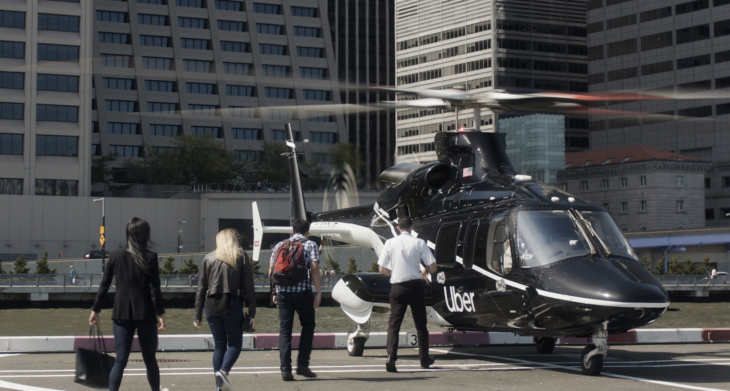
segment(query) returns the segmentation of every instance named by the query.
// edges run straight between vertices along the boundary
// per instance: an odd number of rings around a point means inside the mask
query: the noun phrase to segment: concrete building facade
[[[587,201],[603,206],[611,215],[623,232],[634,232],[704,228],[705,222],[704,174],[712,165],[699,159],[667,152],[641,145],[637,146],[571,153],[566,154],[566,168],[558,173],[557,180],[563,189]]]
[[[502,90],[518,93],[542,91],[585,92],[587,69],[585,1],[564,0],[547,3],[536,1],[516,2],[503,0],[450,2],[436,2],[424,0],[398,0],[396,4],[396,82],[399,87],[430,89],[461,89],[471,92]],[[420,162],[436,160],[433,148],[433,133],[473,125],[473,114],[471,110],[460,111],[457,125],[454,111],[424,108],[397,110],[397,162]],[[571,116],[566,121],[566,151],[584,150],[588,148],[588,118]],[[487,110],[481,110],[481,126],[484,131],[493,131],[493,118]],[[398,99],[411,99],[409,95]]]
[[[534,115],[523,116],[500,120],[499,131],[506,134],[506,152],[517,173],[530,175],[534,180],[553,184],[557,183],[557,172],[565,167],[565,116],[558,115],[532,114]]]
[[[91,0],[51,1],[0,2],[0,28],[2,51],[0,57],[0,194],[21,195],[76,196],[90,193],[91,102],[92,68],[92,38],[93,4]]]
[[[598,107],[616,111],[641,112],[643,116],[621,115],[591,117],[590,128],[591,149],[611,148],[641,144],[713,162],[713,167],[705,176],[706,226],[730,225],[725,213],[730,211],[730,145],[726,122],[730,113],[730,99],[726,98],[730,80],[730,50],[730,2],[719,0],[684,1],[590,0],[588,4],[588,24],[589,92],[628,91],[682,97],[678,100],[617,101],[599,103]]]
[[[211,134],[237,153],[242,160],[253,161],[258,159],[263,141],[284,141],[284,124],[291,121],[297,142],[308,142],[299,148],[310,161],[326,165],[331,162],[330,148],[339,141],[348,139],[341,109],[332,106],[341,103],[326,0],[259,1],[199,0],[147,0],[118,2],[97,0],[95,4],[96,18],[94,25],[94,72],[93,151],[95,155],[118,154],[122,160],[144,156],[144,144],[156,148],[170,148],[170,135],[184,134],[197,136]]]

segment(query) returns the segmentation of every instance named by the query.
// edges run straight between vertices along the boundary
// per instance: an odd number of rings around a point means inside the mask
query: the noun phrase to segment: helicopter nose
[[[634,304],[638,307],[647,306],[653,306],[670,303],[668,294],[657,280],[637,263],[632,261],[614,260],[609,261],[598,259],[593,261],[589,259],[576,259],[561,266],[550,278],[546,285],[548,291],[584,299],[621,303],[621,305]]]

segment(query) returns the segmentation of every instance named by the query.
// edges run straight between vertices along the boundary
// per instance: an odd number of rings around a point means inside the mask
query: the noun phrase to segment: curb
[[[631,330],[627,333],[609,336],[608,340],[609,344],[657,344],[680,343],[707,343],[730,342],[730,328],[689,328],[685,329],[663,329]],[[86,348],[90,346],[89,336],[27,337],[0,337],[0,353],[46,353],[50,352],[69,353],[80,347]],[[429,337],[430,346],[465,346],[522,345],[533,344],[533,337],[522,337],[513,333],[495,332],[430,332]],[[211,334],[183,334],[179,335],[159,335],[158,350],[170,352],[181,351],[211,351],[215,345]],[[269,350],[278,349],[278,334],[244,334],[242,350]],[[315,333],[312,347],[318,349],[346,349],[347,333]],[[385,348],[387,332],[372,332],[364,347],[373,348]],[[399,347],[417,347],[416,333],[402,332],[399,337]],[[557,345],[585,345],[590,343],[590,338],[580,338],[569,337],[558,339]],[[114,345],[113,336],[104,337],[107,348],[112,352]],[[293,334],[292,347],[297,348],[299,344],[299,334]],[[136,337],[131,351],[139,351],[139,344]]]

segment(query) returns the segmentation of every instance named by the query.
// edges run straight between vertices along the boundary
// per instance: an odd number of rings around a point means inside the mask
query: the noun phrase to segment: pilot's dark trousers
[[[425,365],[429,363],[429,337],[427,327],[427,321],[423,287],[421,280],[413,280],[391,285],[390,299],[391,311],[388,325],[387,348],[388,355],[393,360],[397,360],[397,355],[400,329],[407,307],[410,306],[415,325],[417,332],[417,339],[421,364]]]

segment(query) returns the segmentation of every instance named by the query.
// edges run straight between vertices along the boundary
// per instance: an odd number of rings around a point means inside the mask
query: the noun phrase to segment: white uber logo
[[[452,285],[447,291],[447,287],[444,286],[444,293],[447,309],[451,312],[475,312],[474,299],[474,292],[466,292],[462,293],[456,292],[455,288]]]

